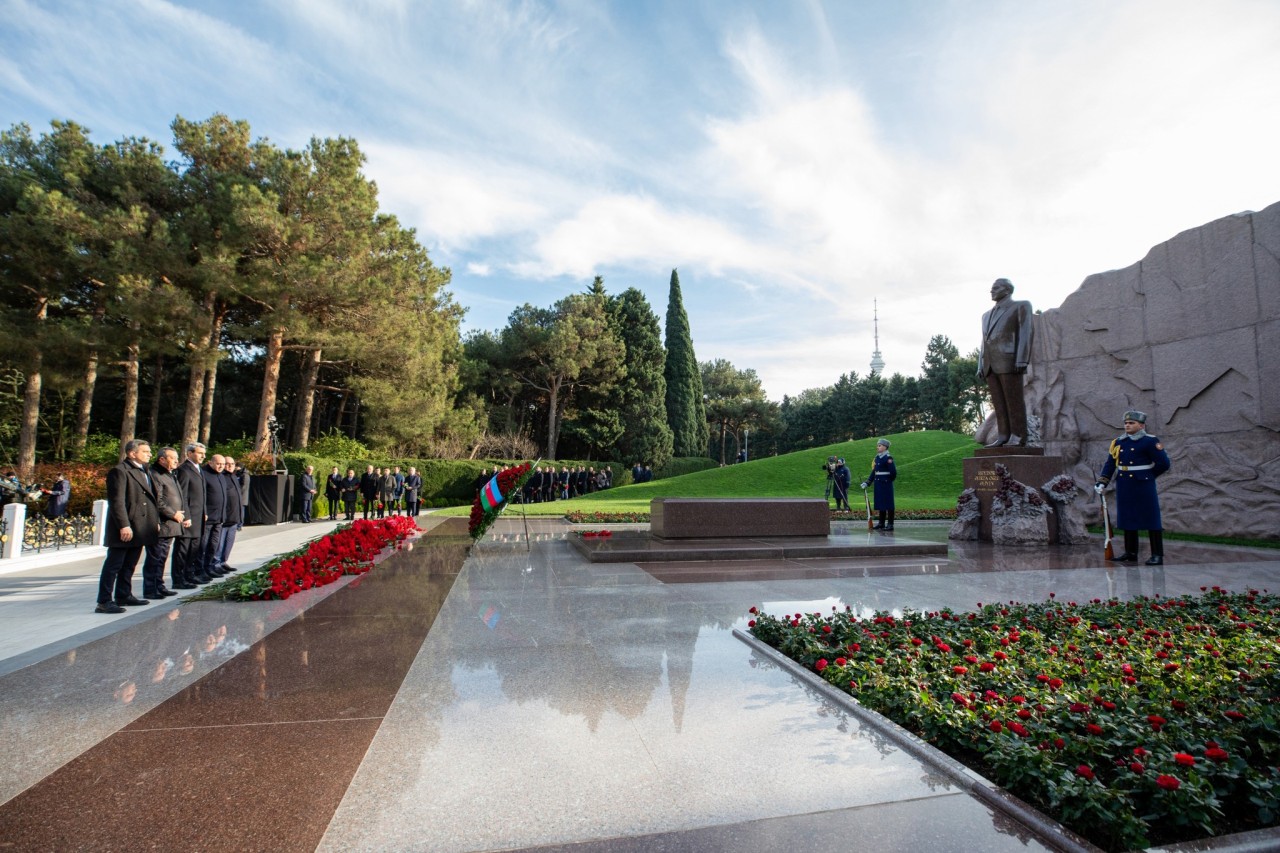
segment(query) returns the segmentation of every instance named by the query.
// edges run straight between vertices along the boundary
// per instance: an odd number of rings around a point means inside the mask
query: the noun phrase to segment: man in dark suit
[[[150,600],[158,600],[178,594],[164,587],[164,571],[174,540],[181,537],[184,525],[189,525],[185,493],[171,472],[177,469],[179,463],[177,451],[167,446],[160,451],[148,472],[153,486],[159,518],[159,529],[157,541],[146,547],[146,557],[143,567],[143,597]]]
[[[1001,278],[992,283],[991,298],[997,304],[982,317],[983,334],[978,367],[978,377],[985,380],[989,389],[1000,435],[988,446],[1025,445],[1027,441],[1027,423],[1022,380],[1030,362],[1033,330],[1032,309],[1029,302],[1012,300],[1013,286],[1009,279]]]
[[[201,542],[201,571],[209,579],[227,574],[220,564],[218,558],[221,544],[223,527],[227,522],[227,508],[228,500],[226,480],[222,475],[226,460],[222,455],[214,454],[202,469],[205,497],[205,520]]]
[[[132,575],[144,548],[157,540],[159,519],[153,487],[146,468],[152,455],[149,443],[134,438],[124,444],[124,459],[107,474],[107,497],[108,503],[106,537],[107,555],[101,571],[96,613],[123,613],[126,606],[147,605],[148,601],[133,596],[131,587]]]
[[[186,457],[173,474],[184,493],[190,525],[183,527],[180,537],[175,540],[171,573],[173,589],[193,589],[200,583],[206,583],[210,578],[203,573],[203,562],[201,546],[205,517],[205,491],[201,466],[205,458],[206,448],[202,443],[194,442],[186,445]]]
[[[379,486],[379,476],[372,465],[368,465],[366,471],[360,478],[360,491],[363,507],[363,518],[368,519],[375,508]]]
[[[242,477],[243,469],[238,467],[234,458],[226,455],[222,473],[226,489],[227,499],[226,514],[221,535],[221,539],[217,554],[217,561],[224,574],[230,573],[229,558],[236,539],[237,531],[243,527],[244,516],[243,483],[247,483]]]
[[[411,466],[404,482],[405,498],[405,512],[415,517],[419,515],[420,491],[423,483],[421,475],[417,471],[416,467]]]
[[[301,505],[300,509],[301,521],[306,524],[311,522],[312,505],[317,491],[317,486],[314,475],[314,466],[308,464],[299,480],[299,485]]]
[[[342,484],[343,478],[338,466],[333,466],[331,474],[326,479],[326,496],[329,513],[329,520],[336,520],[339,505],[341,501]]]

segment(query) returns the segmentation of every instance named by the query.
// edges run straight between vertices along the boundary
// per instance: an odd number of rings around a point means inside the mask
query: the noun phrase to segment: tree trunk
[[[558,435],[557,411],[558,405],[558,396],[559,387],[557,383],[552,383],[549,392],[549,398],[547,459],[556,459],[556,450]]]
[[[76,427],[72,448],[72,456],[78,460],[82,456],[87,443],[87,438],[89,431],[94,392],[98,375],[99,355],[97,350],[92,350],[88,356],[82,382],[82,386],[78,401]]]
[[[162,355],[157,355],[156,362],[153,373],[153,394],[148,419],[147,436],[149,441],[154,445],[158,439],[158,422],[163,392],[164,360]]]
[[[201,360],[197,354],[192,354],[190,361],[190,371],[182,432],[182,441],[184,448],[188,444],[198,441],[200,419],[204,388],[205,371]]]
[[[302,353],[303,363],[296,415],[291,443],[293,448],[299,450],[305,449],[309,443],[310,432],[315,401],[315,393],[321,362],[322,350],[317,348]]]
[[[122,445],[135,437],[139,394],[139,359],[140,341],[136,339],[129,343],[126,349],[126,358],[124,364],[124,403],[120,434]],[[132,323],[132,329],[137,332],[138,323]]]
[[[350,394],[350,390],[342,390],[336,415],[333,424],[335,430],[341,432],[343,429],[343,420],[345,416],[347,404]]]
[[[264,372],[259,414],[255,435],[254,451],[258,453],[271,453],[271,438],[268,425],[276,406],[279,377],[283,353],[284,335],[284,328],[276,327],[271,330],[268,336],[264,367]]]
[[[221,330],[226,311],[225,307],[213,316],[207,349],[203,382],[203,396],[200,417],[200,442],[207,445],[210,440],[212,415],[217,378],[216,377]]]

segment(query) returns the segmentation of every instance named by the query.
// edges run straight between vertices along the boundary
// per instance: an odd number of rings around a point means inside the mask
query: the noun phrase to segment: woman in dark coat
[[[877,455],[873,462],[873,468],[865,481],[859,485],[864,491],[872,483],[874,490],[874,505],[879,517],[874,529],[890,531],[894,530],[894,517],[895,511],[893,483],[897,475],[895,462],[889,452],[890,442],[886,439],[880,439],[877,443]]]

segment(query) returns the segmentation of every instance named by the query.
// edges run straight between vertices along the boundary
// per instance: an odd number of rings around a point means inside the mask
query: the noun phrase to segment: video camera
[[[838,466],[838,461],[836,456],[829,456],[826,462],[822,467],[826,473],[829,480],[833,476],[835,471]]]

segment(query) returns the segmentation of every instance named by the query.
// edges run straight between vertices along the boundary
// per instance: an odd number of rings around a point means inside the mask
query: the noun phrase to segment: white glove
[[[1093,486],[1095,493],[1101,495],[1105,488],[1105,483],[1098,482]]]
[[[860,484],[860,488],[865,491],[868,487],[868,483],[864,481]]]

